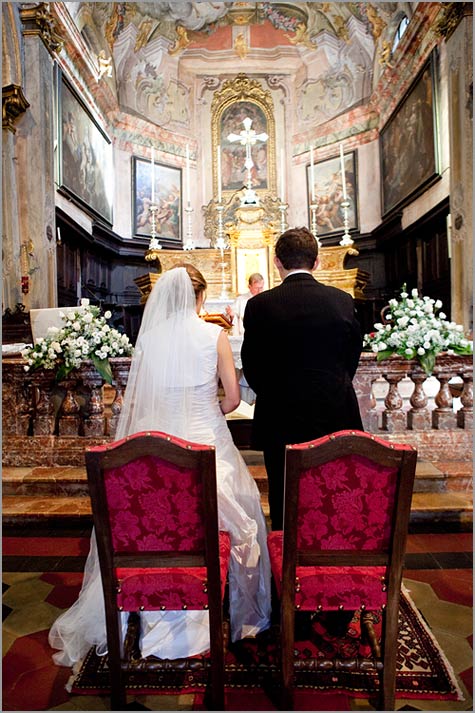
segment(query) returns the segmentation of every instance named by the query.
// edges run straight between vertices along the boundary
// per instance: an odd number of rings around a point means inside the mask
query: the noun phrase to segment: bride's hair
[[[196,298],[198,298],[199,294],[207,289],[207,284],[206,280],[200,271],[196,267],[189,263],[182,262],[175,265],[170,269],[181,267],[185,269],[191,281]]]

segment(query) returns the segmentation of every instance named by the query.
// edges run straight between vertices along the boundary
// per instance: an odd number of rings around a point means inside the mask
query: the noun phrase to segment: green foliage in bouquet
[[[74,312],[60,313],[65,326],[60,328],[50,327],[46,338],[39,338],[33,347],[28,347],[22,351],[22,356],[26,360],[25,371],[39,368],[56,370],[56,380],[61,381],[74,369],[79,367],[82,361],[90,359],[103,379],[108,383],[112,384],[112,374],[109,358],[114,357],[131,355],[133,348],[127,336],[110,327],[106,321],[112,316],[108,310],[102,317],[98,307],[84,304]]]
[[[426,297],[419,297],[417,289],[412,289],[410,296],[404,283],[399,299],[390,299],[389,304],[390,311],[385,315],[388,324],[378,323],[374,325],[375,331],[365,335],[363,344],[376,353],[379,362],[395,354],[411,359],[418,359],[426,374],[430,375],[434,368],[436,357],[441,351],[450,354],[468,355],[473,353],[473,344],[465,337],[462,326],[447,320],[446,315],[440,311],[443,302]]]

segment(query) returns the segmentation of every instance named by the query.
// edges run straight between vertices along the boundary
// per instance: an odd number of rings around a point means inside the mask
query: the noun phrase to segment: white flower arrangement
[[[79,310],[60,314],[64,324],[63,328],[50,327],[46,338],[39,338],[33,347],[28,347],[21,352],[27,363],[24,367],[25,371],[33,370],[39,368],[57,370],[56,379],[61,382],[73,369],[80,367],[82,361],[90,359],[106,382],[112,383],[112,374],[109,357],[130,356],[133,348],[127,336],[110,327],[106,320],[112,316],[108,310],[102,317],[98,307],[89,305],[87,300],[83,300]]]
[[[433,371],[437,354],[444,352],[451,354],[468,355],[473,353],[473,344],[464,335],[463,326],[447,320],[446,315],[440,311],[443,302],[426,297],[419,297],[417,289],[412,289],[410,296],[404,283],[399,300],[392,298],[389,302],[390,311],[385,315],[386,324],[378,323],[374,325],[376,331],[365,335],[363,345],[369,347],[377,356],[378,361],[386,359],[395,353],[408,359],[418,359],[425,372],[430,375]]]

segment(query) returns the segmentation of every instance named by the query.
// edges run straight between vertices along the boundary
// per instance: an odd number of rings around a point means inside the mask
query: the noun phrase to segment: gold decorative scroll
[[[2,128],[9,130],[15,133],[16,131],[14,123],[18,116],[24,112],[30,105],[23,93],[21,86],[11,84],[2,88]]]
[[[24,36],[33,35],[39,35],[48,50],[51,54],[61,51],[64,41],[58,32],[58,26],[50,9],[51,3],[47,2],[39,2],[41,3],[25,5],[20,10],[20,15],[23,25],[22,32]]]

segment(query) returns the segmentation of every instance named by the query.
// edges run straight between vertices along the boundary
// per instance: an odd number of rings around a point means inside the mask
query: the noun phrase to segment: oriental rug
[[[462,695],[450,665],[427,625],[406,591],[402,594],[399,618],[399,631],[396,694],[399,698],[442,700],[462,700]],[[331,660],[337,653],[347,658],[368,655],[368,650],[360,636],[359,614],[356,613],[344,638],[339,638],[329,635],[324,626],[324,616],[313,621],[305,637],[296,636],[296,689],[340,693],[356,697],[370,697],[379,690],[379,681],[375,671],[342,670],[315,670],[313,663],[320,657]],[[279,636],[278,627],[274,627],[254,638],[228,645],[226,656],[226,690],[260,688],[271,698],[278,686]],[[203,655],[176,663],[172,661],[166,662],[166,666],[152,671],[136,671],[128,677],[128,691],[135,694],[184,693],[202,693],[206,687],[207,671]],[[76,694],[107,694],[110,687],[107,656],[98,658],[93,647],[89,652],[72,684],[71,693]],[[376,632],[380,622],[376,621]]]

